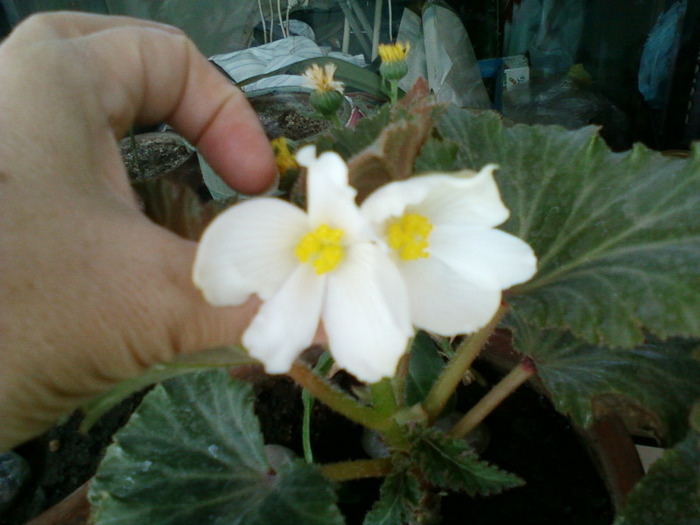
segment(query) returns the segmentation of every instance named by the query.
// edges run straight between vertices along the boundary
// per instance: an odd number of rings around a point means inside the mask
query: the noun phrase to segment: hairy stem
[[[507,312],[508,306],[502,305],[494,315],[490,322],[480,330],[463,341],[457,349],[455,354],[445,367],[428,394],[423,405],[430,421],[434,421],[444,411],[445,406],[474,360],[478,355],[483,346]]]
[[[390,458],[376,458],[378,459],[358,460],[328,464],[320,466],[321,473],[328,479],[338,482],[356,479],[361,479],[373,477],[382,477],[387,475],[391,472],[392,466],[392,462]]]
[[[300,364],[293,364],[288,374],[294,381],[308,391],[316,398],[338,413],[366,427],[382,433],[392,427],[393,423],[392,419],[374,409],[365,406],[346,394],[336,389],[310,369]]]
[[[536,370],[534,364],[531,359],[525,358],[499,382],[475,405],[463,417],[446,435],[457,438],[466,436],[470,432],[507,397],[531,377],[535,374]]]

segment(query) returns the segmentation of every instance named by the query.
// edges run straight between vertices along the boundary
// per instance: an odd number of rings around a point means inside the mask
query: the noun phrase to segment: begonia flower
[[[518,238],[495,228],[508,218],[509,212],[503,203],[493,175],[494,165],[488,165],[478,173],[468,170],[454,174],[437,174],[417,176],[407,180],[389,183],[374,191],[361,205],[361,210],[390,248],[407,285],[410,299],[412,323],[417,327],[444,336],[474,332],[487,324],[500,306],[502,290],[530,279],[536,272],[537,260],[530,246]]]
[[[193,272],[193,281],[212,305],[240,305],[254,293],[264,302],[243,335],[243,343],[251,355],[261,361],[269,373],[285,373],[299,354],[311,344],[321,320],[327,335],[330,351],[338,366],[345,369],[362,381],[375,382],[384,377],[392,376],[412,334],[406,289],[398,270],[355,204],[356,191],[348,185],[347,166],[337,154],[328,151],[316,158],[315,147],[309,146],[297,152],[297,161],[307,168],[307,212],[288,202],[272,198],[254,198],[235,205],[217,217],[204,232],[198,249]]]

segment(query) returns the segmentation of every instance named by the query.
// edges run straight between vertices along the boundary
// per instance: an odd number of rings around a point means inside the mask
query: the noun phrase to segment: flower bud
[[[394,44],[380,44],[378,47],[378,53],[381,59],[380,73],[383,78],[388,81],[397,81],[403,78],[408,73],[408,65],[406,61],[406,56],[410,49],[410,44],[398,42]]]
[[[328,116],[335,114],[341,105],[343,98],[343,94],[335,90],[331,91],[315,91],[310,94],[310,102],[313,108],[321,114],[321,115]]]

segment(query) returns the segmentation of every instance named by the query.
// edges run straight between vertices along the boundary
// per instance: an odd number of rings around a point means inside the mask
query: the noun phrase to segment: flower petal
[[[402,215],[407,208],[428,218],[434,225],[445,224],[496,226],[505,221],[509,214],[500,197],[500,193],[493,177],[493,171],[496,166],[492,164],[486,166],[478,173],[468,170],[451,174],[438,174],[417,176],[404,181],[393,182],[379,188],[364,201],[361,207],[363,215],[371,222],[380,227],[389,217]]]
[[[461,228],[454,226],[441,226],[431,231],[429,238],[429,252],[431,258],[435,257],[445,263],[465,279],[500,289],[504,289],[530,279],[537,271],[537,258],[529,245],[517,237],[496,229],[488,228]]]
[[[267,372],[272,374],[288,372],[293,362],[305,348],[311,345],[319,324],[326,282],[325,276],[317,276],[310,264],[303,264],[298,266],[277,293],[263,304],[244,334],[242,342],[249,354],[263,363]]]
[[[333,228],[341,229],[345,233],[347,242],[354,242],[361,238],[372,235],[371,229],[360,213],[355,201],[356,190],[348,185],[348,172],[346,164],[340,156],[333,152],[324,152],[316,159],[314,146],[308,146],[301,149],[297,154],[297,161],[307,168],[307,210],[310,224],[315,227],[321,224],[325,224]]]
[[[193,271],[193,280],[209,302],[216,306],[235,305],[243,303],[252,293],[257,293],[264,301],[276,292],[298,264],[294,254],[294,246],[309,228],[307,217],[302,210],[281,200],[269,198],[258,198],[249,200],[233,206],[218,216],[204,232],[198,248]]]
[[[372,383],[394,375],[399,360],[406,350],[407,343],[413,332],[410,320],[407,292],[398,270],[385,253],[372,243],[356,244],[349,250],[343,263],[329,276],[326,303],[323,310],[322,318],[325,330],[328,336],[331,353],[339,366],[363,381]]]
[[[463,226],[468,225],[493,227],[501,224],[509,217],[509,211],[502,202],[499,190],[493,176],[495,165],[490,164],[474,175],[468,170],[454,176],[438,176],[447,180],[428,195],[426,199],[416,206],[415,211],[426,216],[435,226],[453,224]]]
[[[428,258],[400,263],[399,267],[408,287],[412,320],[417,327],[445,336],[474,332],[488,323],[498,309],[501,299],[501,290],[486,283],[465,280],[461,275],[438,259]]]

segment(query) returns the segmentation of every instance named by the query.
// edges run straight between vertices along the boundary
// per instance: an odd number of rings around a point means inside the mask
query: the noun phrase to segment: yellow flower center
[[[326,224],[322,224],[315,230],[310,232],[303,236],[297,245],[294,253],[300,262],[305,263],[310,261],[316,272],[316,274],[320,275],[334,269],[342,259],[343,255],[343,249],[339,242],[344,234],[342,230],[329,228]]]
[[[379,44],[377,50],[382,62],[386,63],[404,61],[410,49],[410,43],[405,43],[397,42],[393,44]]]
[[[412,213],[407,213],[402,216],[389,222],[387,228],[387,240],[390,247],[397,251],[402,260],[414,260],[420,258],[428,258],[428,253],[426,250],[429,246],[427,239],[432,229],[432,225],[428,219],[420,214]]]

